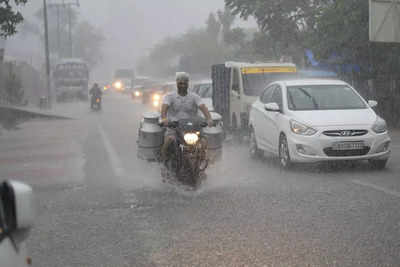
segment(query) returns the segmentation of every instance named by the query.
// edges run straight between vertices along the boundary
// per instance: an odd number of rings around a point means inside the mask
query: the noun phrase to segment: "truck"
[[[224,64],[219,64],[213,65],[211,71],[213,92],[212,95],[212,100],[215,112],[219,113],[222,117],[224,125],[226,131],[230,132],[240,140],[249,133],[248,129],[249,115],[251,106],[256,100],[262,91],[270,83],[278,80],[293,78],[297,76],[297,68],[295,64],[291,63],[272,62],[262,63],[227,62]]]
[[[56,97],[57,102],[64,101],[67,99],[76,98],[87,101],[88,99],[89,68],[87,63],[81,59],[68,58],[59,61],[56,65],[53,74],[54,85]]]
[[[119,92],[125,93],[129,93],[133,90],[135,78],[134,70],[132,69],[117,69],[114,73],[113,77],[113,81],[112,85],[114,89],[115,90]]]

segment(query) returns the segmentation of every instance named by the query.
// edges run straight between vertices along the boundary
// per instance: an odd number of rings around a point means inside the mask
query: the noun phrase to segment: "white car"
[[[279,157],[281,166],[288,169],[294,162],[309,163],[324,161],[331,161],[368,160],[375,169],[384,169],[390,155],[390,146],[391,142],[385,121],[376,114],[372,108],[378,105],[376,101],[366,101],[348,84],[339,80],[293,80],[274,82],[267,87],[251,108],[250,115],[250,154],[254,157],[265,151],[269,152]]]
[[[214,111],[213,103],[212,98],[213,90],[212,85],[212,81],[210,80],[205,80],[207,81],[203,81],[195,83],[194,84],[192,89],[192,93],[193,92],[197,94],[201,97],[203,102],[207,107],[209,110],[210,111]]]
[[[0,184],[0,266],[14,267],[31,266],[31,260],[27,255],[25,241],[33,224],[35,216],[34,213],[34,201],[31,187],[22,183],[14,181],[7,181]]]

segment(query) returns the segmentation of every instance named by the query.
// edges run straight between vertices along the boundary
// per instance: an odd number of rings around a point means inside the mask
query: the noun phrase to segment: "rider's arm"
[[[212,121],[211,115],[208,109],[205,104],[201,104],[199,107],[199,108],[202,112],[207,120],[208,121]]]
[[[206,119],[209,127],[212,127],[213,123],[213,121],[210,113],[207,107],[202,100],[201,97],[196,94],[192,94],[194,95],[194,99],[198,107],[202,112]]]
[[[167,117],[169,105],[171,104],[171,96],[169,95],[165,95],[162,102],[161,113],[161,121],[163,122],[167,122]]]
[[[167,114],[169,106],[168,104],[163,104],[161,110],[161,120],[164,121],[167,119]]]

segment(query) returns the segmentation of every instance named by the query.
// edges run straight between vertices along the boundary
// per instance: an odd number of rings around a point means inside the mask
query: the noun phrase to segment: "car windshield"
[[[290,110],[332,110],[355,109],[365,109],[367,106],[358,94],[351,88],[345,85],[307,85],[303,86],[289,86],[287,89],[288,106]]]
[[[242,74],[243,76],[243,83],[244,91],[245,95],[250,96],[258,96],[260,95],[262,91],[268,84],[278,80],[284,80],[296,77],[297,73],[273,73],[263,72],[265,73],[260,73]]]
[[[201,98],[211,98],[212,96],[212,84],[210,83],[206,83],[208,84],[203,84],[199,85],[198,94]]]

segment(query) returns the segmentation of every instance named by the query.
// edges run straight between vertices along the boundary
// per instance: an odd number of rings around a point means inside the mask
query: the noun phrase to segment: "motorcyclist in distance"
[[[101,100],[102,94],[102,92],[98,84],[96,83],[95,82],[93,86],[90,90],[89,93],[91,96],[91,108],[93,108],[95,102],[97,97],[99,97]],[[99,104],[100,105],[101,101]]]

